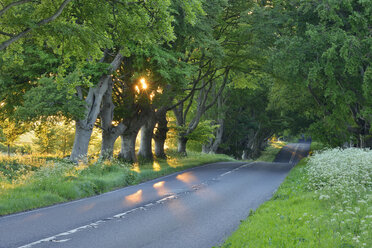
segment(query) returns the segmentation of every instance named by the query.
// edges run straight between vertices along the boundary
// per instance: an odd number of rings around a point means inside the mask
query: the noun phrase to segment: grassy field
[[[133,164],[123,163],[117,160],[107,161],[97,161],[86,164],[80,164],[77,166],[65,160],[48,157],[40,157],[28,155],[8,157],[4,155],[0,155],[0,215],[8,214],[63,202],[99,194],[121,187],[137,184],[141,182],[186,169],[204,164],[222,161],[233,161],[233,159],[225,155],[217,155],[189,152],[187,157],[178,156],[176,152],[169,152],[169,159],[160,159],[151,163]]]
[[[291,172],[270,201],[263,204],[242,223],[236,232],[226,240],[222,247],[236,248],[249,247],[255,248],[262,247],[341,247],[372,247],[372,150],[350,149],[343,150],[333,149],[317,153],[309,159],[303,159]]]

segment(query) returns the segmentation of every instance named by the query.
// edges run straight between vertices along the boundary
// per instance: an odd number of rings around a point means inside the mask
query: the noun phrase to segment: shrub
[[[372,150],[366,150],[355,148],[347,149],[330,149],[316,154],[310,158],[307,169],[308,189],[316,192],[319,200],[323,201],[330,210],[332,214],[325,218],[335,233],[344,234],[341,237],[345,244],[354,244],[349,247],[372,247],[372,242],[370,234],[372,227],[372,190]]]

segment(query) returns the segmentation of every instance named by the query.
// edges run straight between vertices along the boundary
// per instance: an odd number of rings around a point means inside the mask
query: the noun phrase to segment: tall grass
[[[170,156],[166,159],[160,159],[153,162],[145,162],[133,164],[125,163],[118,160],[104,161],[99,160],[88,164],[82,164],[76,165],[65,160],[61,159],[16,157],[7,158],[7,157],[0,158],[0,215],[8,214],[62,202],[77,199],[94,195],[109,191],[117,188],[135,184],[178,171],[204,164],[221,161],[231,161],[233,159],[225,155],[218,155],[204,154],[193,152],[189,152],[187,157],[180,156],[174,152],[169,152]]]
[[[331,149],[316,153],[308,160],[304,158],[291,172],[270,201],[266,202],[253,213],[248,219],[244,221],[236,232],[226,240],[222,247],[327,247],[372,247],[372,150],[350,149],[343,150],[337,149]]]

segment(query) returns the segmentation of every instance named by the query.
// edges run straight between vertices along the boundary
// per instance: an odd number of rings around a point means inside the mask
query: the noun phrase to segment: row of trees
[[[62,116],[75,121],[75,138],[70,158],[73,162],[86,157],[93,128],[100,128],[102,132],[101,157],[112,158],[115,141],[120,137],[122,142],[119,156],[130,161],[136,161],[135,142],[137,135],[141,132],[140,156],[152,159],[152,140],[155,140],[155,156],[165,157],[164,145],[167,136],[169,115],[174,117],[178,138],[178,152],[186,153],[187,141],[195,139],[203,142],[203,152],[223,151],[237,156],[243,153],[251,157],[257,156],[266,140],[275,133],[279,134],[286,130],[294,134],[305,131],[331,145],[338,145],[351,140],[361,146],[371,146],[372,97],[371,54],[371,8],[367,1],[356,0],[319,2],[314,0],[302,1],[278,0],[273,1],[215,0],[211,1],[193,0],[103,0],[3,1],[0,26],[0,87],[1,119],[17,120],[24,123],[40,121]]]

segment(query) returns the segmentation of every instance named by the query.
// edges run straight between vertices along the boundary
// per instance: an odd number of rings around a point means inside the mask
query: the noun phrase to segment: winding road
[[[247,216],[251,209],[255,209],[261,204],[269,199],[287,175],[290,170],[302,157],[307,156],[311,144],[306,142],[289,144],[283,148],[277,156],[274,163],[255,162],[251,163],[237,162],[223,162],[210,164],[173,174],[137,185],[124,188],[97,196],[17,214],[0,217],[0,248],[24,247],[35,248],[41,247],[96,248],[127,248],[146,247],[150,248],[211,247],[219,244],[232,233]]]

